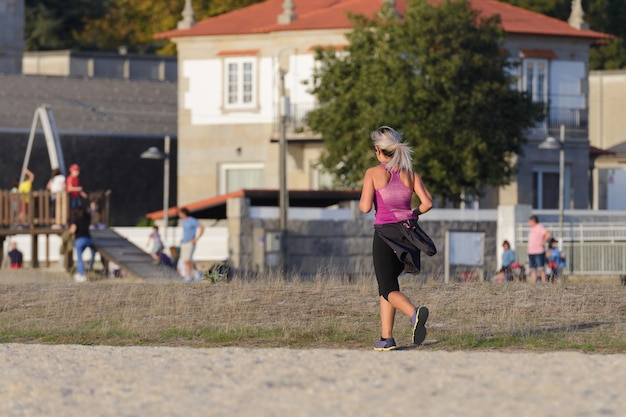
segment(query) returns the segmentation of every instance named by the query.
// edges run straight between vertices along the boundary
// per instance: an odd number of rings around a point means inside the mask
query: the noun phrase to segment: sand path
[[[623,386],[626,376],[626,355],[593,355],[571,352],[543,353],[451,352],[410,349],[387,352],[312,349],[308,350],[222,348],[212,349],[141,347],[76,346],[0,344],[0,416],[360,416],[500,416],[626,416],[626,397]]]

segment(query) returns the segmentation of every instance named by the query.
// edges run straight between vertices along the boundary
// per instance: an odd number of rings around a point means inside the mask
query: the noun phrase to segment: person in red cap
[[[80,171],[80,167],[76,164],[72,164],[70,167],[70,174],[67,179],[66,189],[69,195],[70,204],[70,208],[80,207],[83,204],[81,198],[87,199],[87,195],[80,184],[80,178],[79,180]]]

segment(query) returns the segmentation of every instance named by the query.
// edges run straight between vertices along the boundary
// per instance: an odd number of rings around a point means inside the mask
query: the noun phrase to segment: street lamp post
[[[560,125],[560,139],[558,140],[553,137],[546,138],[539,146],[540,149],[559,150],[559,208],[559,250],[562,251],[563,247],[563,238],[564,240],[563,231],[564,209],[564,152],[565,130],[565,125]]]
[[[164,152],[160,151],[157,147],[151,147],[139,156],[143,159],[151,159],[162,160],[164,161],[163,196],[163,212],[164,228],[163,235],[166,242],[167,240],[169,217],[169,193],[170,149],[170,136],[168,135],[164,137]]]
[[[279,107],[280,126],[279,149],[279,224],[281,239],[280,243],[281,261],[281,267],[284,268],[287,261],[287,229],[289,198],[289,194],[287,180],[287,124],[290,117],[290,98],[287,92],[285,77],[289,69],[290,54],[285,53],[297,49],[288,47],[279,51],[277,55],[279,82],[279,98],[280,102]]]
[[[284,241],[287,228],[287,214],[289,201],[287,183],[287,171],[286,167],[287,153],[287,142],[286,137],[287,123],[290,111],[289,97],[285,93],[285,73],[282,69],[280,72],[281,95],[280,112],[280,121],[279,158],[279,209],[280,213],[279,220],[279,225],[282,235],[282,240]]]

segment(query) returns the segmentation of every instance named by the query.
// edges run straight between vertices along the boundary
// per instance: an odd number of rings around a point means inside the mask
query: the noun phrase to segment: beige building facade
[[[317,46],[341,47],[347,44],[345,36],[351,26],[345,15],[346,10],[371,15],[382,5],[379,1],[356,2],[316,0],[298,1],[268,0],[261,3],[194,24],[187,6],[179,28],[156,36],[171,39],[177,45],[179,83],[178,98],[179,140],[178,201],[181,205],[244,188],[279,189],[281,156],[279,149],[281,110],[288,109],[285,121],[287,185],[289,189],[312,190],[328,187],[331,183],[316,165],[323,147],[322,138],[307,129],[306,112],[316,106],[316,100],[309,92],[315,67],[314,50]],[[486,193],[479,203],[481,207],[492,208],[500,205],[528,204],[539,209],[556,208],[558,203],[559,151],[540,151],[537,146],[548,136],[558,136],[561,124],[566,127],[565,208],[589,208],[588,55],[590,44],[605,35],[525,10],[487,0],[472,0],[472,6],[500,14],[507,36],[503,45],[516,65],[517,85],[511,87],[530,93],[535,101],[546,103],[546,120],[528,131],[528,141],[524,154],[517,158],[518,176],[511,185]],[[394,6],[401,15],[406,6],[403,1],[396,1]]]
[[[593,209],[626,210],[626,195],[624,191],[626,187],[626,71],[620,71],[591,71],[589,78],[589,127],[590,144],[602,150],[612,152],[601,154],[595,158],[593,168]]]

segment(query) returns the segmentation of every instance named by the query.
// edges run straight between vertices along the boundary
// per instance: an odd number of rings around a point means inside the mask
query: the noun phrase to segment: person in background
[[[515,251],[511,249],[509,242],[506,240],[504,240],[502,245],[503,251],[501,258],[501,268],[495,282],[511,281],[511,266],[515,261]]]
[[[17,248],[17,246],[16,242],[12,242],[10,246],[11,250],[9,251],[7,255],[9,259],[10,263],[10,268],[13,269],[21,269],[22,267],[23,259],[23,255],[21,251]]]
[[[163,251],[164,247],[162,240],[160,235],[158,226],[154,225],[151,233],[148,237],[147,247],[148,246],[152,245],[150,252],[151,257],[153,258],[153,263],[158,266],[161,262],[159,254]]]
[[[184,269],[183,282],[188,283],[192,281],[191,272],[194,266],[193,256],[197,242],[204,233],[204,227],[195,217],[190,216],[190,212],[185,206],[179,210],[179,216],[181,220],[181,224],[183,229],[183,234],[180,253],[180,258],[184,263]],[[201,273],[195,277],[197,281],[201,280]]]
[[[27,225],[28,221],[28,210],[30,199],[29,195],[32,190],[32,187],[35,177],[34,173],[27,168],[24,168],[23,172],[25,176],[24,180],[19,184],[18,188],[18,192],[20,195],[20,205],[18,219],[18,223],[21,225]]]
[[[60,224],[57,221],[56,215],[57,211],[57,204],[58,198],[61,194],[65,192],[66,188],[66,178],[57,167],[52,172],[51,177],[47,184],[46,188],[50,191],[50,209],[51,217],[53,222],[52,227],[53,229],[57,229],[61,228]]]
[[[418,174],[413,171],[413,164],[410,146],[401,140],[401,134],[389,127],[383,126],[371,133],[371,138],[378,164],[366,170],[364,177],[359,207],[362,212],[368,213],[375,207],[373,247],[373,262],[378,285],[381,323],[381,339],[374,344],[374,350],[383,351],[397,348],[393,333],[395,313],[399,310],[410,319],[413,344],[420,345],[426,337],[425,324],[429,314],[427,307],[414,305],[400,290],[398,277],[408,266],[413,272],[420,269],[420,251],[432,256],[436,251],[432,242],[417,225],[418,216],[429,211],[433,205],[432,198]],[[420,203],[417,209],[411,210],[411,203],[414,193],[419,199]]]
[[[87,199],[87,195],[84,191],[80,183],[80,167],[76,164],[71,164],[70,167],[70,174],[67,179],[66,187],[66,191],[68,192],[70,203],[70,208],[74,208],[82,205],[82,199]]]
[[[546,258],[549,272],[546,278],[550,281],[553,282],[561,277],[563,269],[566,265],[565,259],[558,247],[558,240],[551,238],[549,242],[549,247],[546,253]]]
[[[72,209],[70,224],[70,233],[74,234],[74,248],[77,253],[77,270],[74,276],[74,281],[81,283],[87,281],[85,265],[82,257],[84,250],[92,246],[90,230],[90,216],[85,207],[81,205]]]
[[[537,216],[531,215],[528,220],[528,222],[530,229],[528,233],[528,254],[530,274],[530,282],[533,283],[537,282],[537,271],[539,271],[539,276],[542,283],[546,283],[545,258],[545,245],[551,239],[551,234],[540,224]]]

